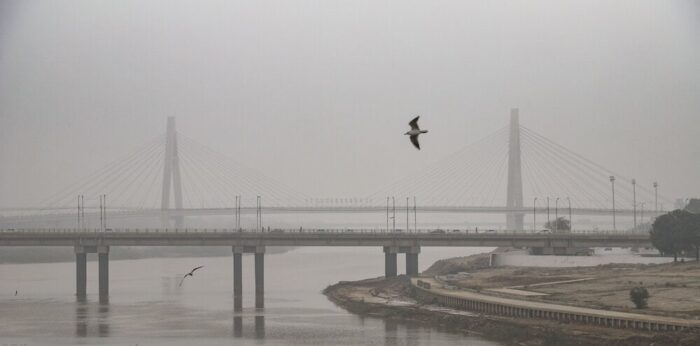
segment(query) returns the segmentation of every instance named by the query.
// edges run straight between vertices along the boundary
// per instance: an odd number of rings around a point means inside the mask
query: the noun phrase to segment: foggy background
[[[85,176],[165,132],[166,116],[176,116],[178,131],[311,197],[364,197],[406,175],[438,160],[508,124],[510,108],[520,107],[521,124],[602,165],[648,185],[657,179],[663,194],[676,199],[700,195],[700,5],[699,1],[501,1],[112,1],[0,1],[0,207],[34,206],[47,195]],[[431,132],[421,137],[422,151],[414,150],[404,133],[414,115],[421,115],[420,125]]]

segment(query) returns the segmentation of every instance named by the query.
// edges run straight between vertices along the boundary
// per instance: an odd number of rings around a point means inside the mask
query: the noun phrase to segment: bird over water
[[[182,284],[187,277],[189,276],[193,276],[195,271],[201,268],[203,268],[203,266],[199,266],[193,269],[188,273],[184,275],[179,285],[180,286],[182,286]]]
[[[405,133],[405,135],[409,135],[411,141],[415,147],[419,150],[420,150],[420,145],[418,140],[418,136],[423,133],[427,133],[429,131],[425,130],[421,130],[418,125],[418,121],[420,117],[421,116],[416,116],[414,119],[409,122],[410,127],[411,125],[411,130]]]

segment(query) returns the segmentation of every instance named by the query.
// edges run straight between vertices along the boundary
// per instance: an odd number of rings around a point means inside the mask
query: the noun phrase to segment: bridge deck
[[[333,231],[329,230],[274,230],[267,232],[258,232],[246,230],[144,229],[117,229],[105,231],[92,231],[68,229],[48,230],[36,229],[32,230],[0,230],[0,246],[64,246],[87,245],[122,246],[384,246],[497,247],[645,247],[651,246],[648,234],[601,233],[592,232],[582,233],[550,234],[516,232],[485,232],[477,233],[432,231],[410,232],[389,232],[374,230]]]

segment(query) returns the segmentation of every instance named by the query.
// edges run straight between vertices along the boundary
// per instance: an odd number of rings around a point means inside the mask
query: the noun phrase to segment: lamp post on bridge
[[[655,192],[655,214],[658,215],[658,183],[656,182],[654,182],[653,185]]]
[[[555,201],[555,232],[558,232],[558,226],[559,228],[558,219],[558,200],[561,198],[557,197]]]
[[[613,228],[616,232],[616,224],[615,205],[615,192],[614,185],[615,187],[614,181],[615,183],[615,177],[611,175],[609,178],[611,183],[612,189],[612,208],[613,224]]]
[[[569,197],[567,196],[568,205],[569,213],[569,231],[570,233],[573,229],[572,222],[572,214],[571,201]]]
[[[393,232],[397,231],[396,230],[396,221],[395,217],[396,212],[395,203],[395,198],[396,197],[392,196],[392,210],[393,216],[392,214]]]
[[[406,197],[406,231],[407,233],[410,231],[409,224],[409,197]]]
[[[636,229],[637,225],[636,208],[637,204],[636,203],[636,179],[633,178],[631,181],[633,189],[633,219],[634,229]]]
[[[413,196],[414,206],[414,232],[417,233],[417,211],[416,196]]]
[[[550,211],[550,205],[549,201],[550,199],[548,195],[547,197],[547,223],[551,228]]]
[[[536,232],[536,203],[538,198],[536,197],[534,197],[533,204],[533,232]]]
[[[389,229],[389,199],[390,199],[387,195],[386,202],[386,230],[388,233]]]

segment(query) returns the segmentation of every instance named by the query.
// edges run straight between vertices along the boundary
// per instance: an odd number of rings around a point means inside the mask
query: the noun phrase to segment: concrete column
[[[85,297],[86,295],[87,269],[86,266],[86,255],[85,249],[81,246],[75,246],[76,264],[76,296],[81,297]]]
[[[102,299],[109,297],[109,264],[108,260],[109,252],[109,246],[98,246],[97,250],[98,254],[99,280],[99,297]]]
[[[411,247],[411,248],[406,254],[406,274],[409,276],[414,276],[418,275],[419,271],[418,266],[418,255],[420,252],[420,247]]]
[[[388,278],[397,277],[397,247],[384,246],[385,260],[385,277]]]
[[[234,311],[242,311],[242,255],[243,251],[242,247],[233,247],[233,280],[234,302]]]
[[[255,254],[255,308],[264,308],[264,260],[265,246],[257,246]]]

